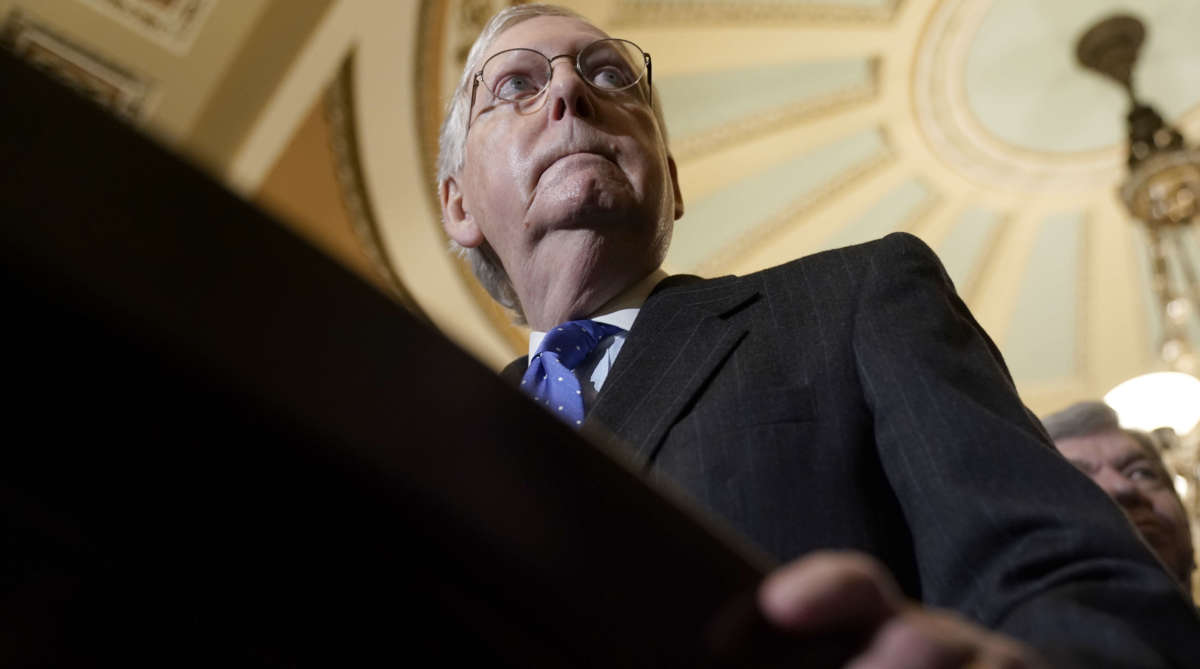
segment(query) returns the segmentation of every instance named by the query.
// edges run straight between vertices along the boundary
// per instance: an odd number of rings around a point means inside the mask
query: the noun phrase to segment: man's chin
[[[1153,549],[1155,553],[1163,557],[1167,561],[1171,560],[1178,549],[1179,543],[1174,535],[1168,531],[1160,527],[1150,527],[1139,525],[1137,528],[1148,545]]]
[[[545,220],[576,221],[585,225],[589,222],[603,222],[629,219],[639,208],[639,198],[623,174],[575,174],[564,179],[556,180],[548,187],[538,188],[531,206],[531,213]]]
[[[637,209],[628,202],[618,198],[605,198],[601,197],[577,202],[560,203],[564,206],[555,207],[551,215],[545,216],[544,220],[554,221],[548,226],[548,230],[594,230],[603,231],[636,223],[640,217]]]

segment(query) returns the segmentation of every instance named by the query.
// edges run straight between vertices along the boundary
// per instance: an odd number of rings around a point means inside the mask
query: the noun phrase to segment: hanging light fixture
[[[1200,380],[1193,376],[1178,372],[1156,372],[1135,377],[1119,384],[1104,396],[1104,401],[1118,412],[1123,426],[1148,431],[1166,427],[1181,435],[1190,434],[1200,423]]]
[[[1129,15],[1117,15],[1102,20],[1086,32],[1077,43],[1076,56],[1081,65],[1122,85],[1130,100],[1128,174],[1120,189],[1121,196],[1132,217],[1141,224],[1147,233],[1151,283],[1162,322],[1162,334],[1157,344],[1162,359],[1173,370],[1195,375],[1200,361],[1191,340],[1189,327],[1200,311],[1200,274],[1197,270],[1195,226],[1200,214],[1200,149],[1187,146],[1181,133],[1166,122],[1153,107],[1139,100],[1135,91],[1132,74],[1146,31],[1141,21]]]

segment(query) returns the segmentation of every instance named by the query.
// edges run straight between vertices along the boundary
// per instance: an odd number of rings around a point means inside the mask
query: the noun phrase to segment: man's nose
[[[583,80],[574,66],[574,59],[566,56],[559,56],[552,60],[552,67],[556,69],[551,79],[548,92],[551,117],[553,121],[561,121],[573,116],[580,118],[591,118],[595,116],[595,109],[590,86]]]
[[[1106,493],[1124,508],[1131,509],[1149,506],[1149,502],[1137,487],[1135,483],[1123,474],[1111,468],[1105,467],[1099,471],[1094,479]]]

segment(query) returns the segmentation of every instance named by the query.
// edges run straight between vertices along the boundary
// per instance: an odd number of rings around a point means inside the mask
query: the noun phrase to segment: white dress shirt
[[[589,319],[623,328],[623,332],[605,337],[591,354],[573,371],[580,382],[585,408],[590,408],[608,375],[646,298],[660,280],[669,276],[661,269],[657,269],[626,291],[603,306]],[[545,331],[530,331],[528,359],[532,360],[545,336]]]

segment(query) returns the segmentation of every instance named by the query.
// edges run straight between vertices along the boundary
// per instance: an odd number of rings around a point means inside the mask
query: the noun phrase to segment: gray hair
[[[483,56],[500,33],[518,23],[542,16],[551,16],[571,18],[591,24],[586,18],[570,9],[547,4],[526,4],[509,7],[497,13],[483,29],[469,51],[459,82],[448,104],[445,118],[439,134],[439,150],[437,162],[437,182],[438,188],[448,178],[461,170],[465,161],[465,144],[470,112],[469,105],[474,76],[482,65]],[[515,312],[517,323],[524,323],[525,318],[511,280],[491,245],[485,240],[476,248],[466,248],[451,239],[450,246],[452,251],[467,259],[475,276],[495,301]],[[657,90],[652,88],[650,94],[652,110],[665,145],[667,141],[667,131]]]
[[[1121,428],[1116,411],[1106,404],[1098,401],[1085,401],[1077,403],[1057,412],[1048,415],[1042,418],[1042,422],[1052,440],[1057,442],[1062,439],[1084,436],[1115,430],[1123,432],[1136,441],[1143,450],[1161,460],[1160,449],[1155,439],[1146,432]]]

